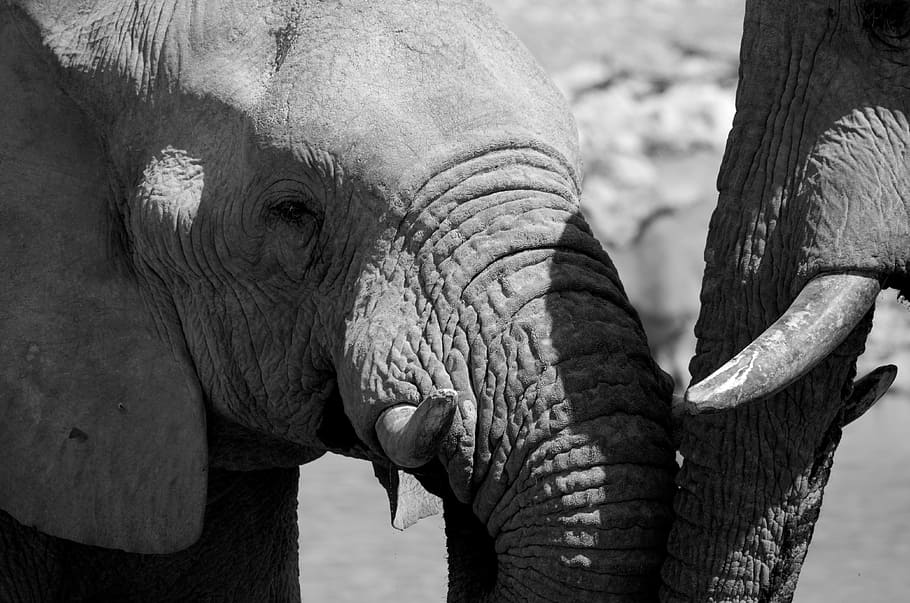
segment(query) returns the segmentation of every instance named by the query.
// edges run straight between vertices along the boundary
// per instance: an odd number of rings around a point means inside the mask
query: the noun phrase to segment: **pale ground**
[[[586,169],[583,207],[597,234],[614,257],[631,298],[642,313],[664,314],[689,327],[697,310],[702,248],[707,219],[715,198],[714,182],[732,114],[743,3],[723,0],[497,0],[491,3],[513,30],[526,42],[572,103],[579,126]],[[910,421],[910,367],[906,333],[910,316],[890,295],[882,295],[868,351],[861,364],[867,369],[888,361],[907,368],[888,399],[847,430],[838,452],[823,511],[795,599],[802,603],[853,601],[878,602],[908,600],[910,551],[910,440],[904,436]],[[328,456],[301,469],[301,575],[305,602],[416,602],[444,600],[446,575],[443,526],[440,518],[426,519],[402,534],[389,526],[387,501],[368,464]],[[692,337],[674,339],[674,330],[647,323],[652,344],[664,345],[657,357],[666,369],[685,376]],[[674,209],[642,233],[641,222],[655,211]],[[629,245],[637,234],[645,234],[646,249]]]

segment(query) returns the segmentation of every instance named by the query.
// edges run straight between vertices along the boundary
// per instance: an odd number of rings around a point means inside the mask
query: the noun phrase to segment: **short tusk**
[[[457,406],[457,394],[454,390],[442,389],[429,395],[417,406],[402,404],[386,409],[377,420],[375,427],[378,438],[384,452],[395,465],[405,468],[415,468],[426,464],[436,457],[443,439],[449,433]]]
[[[701,382],[690,387],[685,394],[685,411],[691,414],[731,409],[749,401],[776,393],[804,375],[839,346],[869,310],[880,290],[880,284],[877,279],[866,276],[843,274],[817,276],[806,285],[783,315],[762,334],[732,359]]]

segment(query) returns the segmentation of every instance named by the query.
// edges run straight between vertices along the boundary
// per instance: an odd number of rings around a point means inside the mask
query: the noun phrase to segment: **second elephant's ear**
[[[59,88],[54,60],[43,51],[36,29],[11,19],[0,14],[0,317],[0,507],[24,524],[73,541],[136,552],[167,553],[190,546],[201,534],[206,497],[207,455],[203,398],[181,337],[168,337],[160,319],[155,320],[137,281],[118,262],[115,212],[110,211],[110,184],[100,141],[79,108]]]

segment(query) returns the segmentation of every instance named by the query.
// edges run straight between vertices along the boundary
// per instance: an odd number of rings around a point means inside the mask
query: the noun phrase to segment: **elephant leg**
[[[211,469],[204,531],[199,541],[183,551],[168,555],[144,555],[94,547],[46,536],[16,523],[7,515],[0,516],[0,543],[4,548],[0,568],[0,600],[13,602],[86,600],[130,602],[189,601],[265,601],[295,602],[300,600],[296,513],[298,468],[242,472]]]

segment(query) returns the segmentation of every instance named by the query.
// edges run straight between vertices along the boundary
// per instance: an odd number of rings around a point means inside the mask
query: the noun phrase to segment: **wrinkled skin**
[[[809,280],[819,275],[859,274],[906,292],[910,226],[907,216],[910,194],[909,129],[906,115],[910,106],[910,11],[906,2],[749,0],[746,11],[737,111],[719,178],[720,196],[708,236],[696,356],[690,366],[694,382],[699,382],[741,350],[783,314]],[[788,601],[792,596],[820,508],[822,493],[843,425],[857,415],[851,383],[871,322],[871,309],[833,353],[786,389],[730,410],[685,418],[680,449],[685,458],[674,508],[679,517],[670,536],[662,599],[669,601]]]
[[[626,299],[614,267],[578,213],[579,166],[575,127],[564,101],[514,37],[500,29],[489,10],[473,2],[137,3],[109,9],[99,3],[1,5],[0,193],[5,242],[0,268],[7,284],[0,296],[0,347],[5,359],[0,437],[7,462],[1,475],[0,599],[22,601],[76,598],[296,600],[295,466],[332,451],[372,461],[397,510],[416,518],[409,484],[377,437],[377,421],[396,404],[417,405],[439,390],[457,391],[455,414],[439,433],[432,458],[410,472],[443,501],[447,525],[451,601],[655,600],[669,523],[675,465],[669,433],[669,381],[651,360],[639,320]]]

